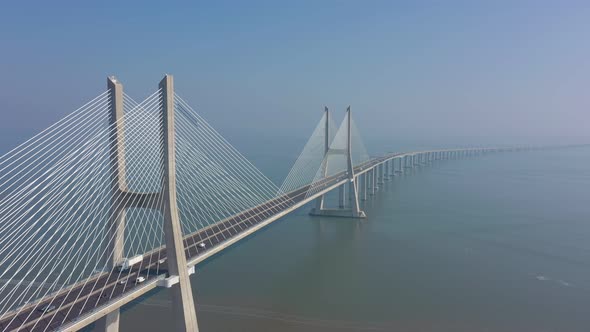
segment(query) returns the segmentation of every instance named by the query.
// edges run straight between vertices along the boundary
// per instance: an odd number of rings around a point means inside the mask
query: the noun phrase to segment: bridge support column
[[[124,127],[121,123],[124,117],[123,100],[123,85],[113,77],[107,77],[107,88],[110,92],[110,105],[109,126],[114,128],[115,134],[110,136],[110,162],[112,171],[111,180],[111,209],[107,227],[107,233],[110,239],[108,246],[105,251],[105,267],[110,270],[122,263],[124,255],[125,208],[118,204],[117,199],[120,192],[127,190],[126,180],[126,176],[124,132]],[[95,327],[95,331],[114,332],[119,331],[120,310],[116,309],[96,321]]]
[[[394,175],[395,177],[394,166],[394,160],[392,159],[388,161],[388,174],[390,179],[393,179]]]
[[[174,120],[174,94],[172,77],[168,75],[160,83],[163,102],[163,119],[161,131],[163,142],[163,160],[164,170],[162,191],[153,193],[144,193],[130,192],[127,187],[125,157],[124,129],[123,90],[122,86],[114,77],[109,77],[107,81],[108,88],[111,92],[111,106],[110,125],[114,128],[115,132],[110,142],[110,162],[113,170],[112,181],[113,200],[107,230],[113,240],[105,252],[107,268],[112,269],[123,262],[124,250],[124,236],[126,209],[131,207],[161,209],[164,219],[163,226],[166,246],[168,271],[171,276],[178,276],[179,282],[171,287],[172,303],[174,320],[177,325],[175,330],[181,332],[197,332],[198,328],[196,314],[188,272],[186,259],[182,237],[182,231],[178,215],[176,199],[175,137]],[[96,327],[97,331],[114,332],[119,330],[120,311],[117,309],[97,320]],[[154,199],[163,201],[162,206],[157,207],[146,204]]]
[[[313,209],[310,214],[320,216],[346,217],[353,218],[366,218],[364,211],[360,210],[358,187],[358,177],[355,176],[354,171],[354,166],[352,160],[352,137],[351,132],[352,124],[352,120],[350,107],[347,108],[347,146],[345,151],[347,160],[347,181],[339,186],[339,209]],[[348,185],[348,194],[349,208],[345,208],[344,201],[345,203],[345,185]],[[337,151],[332,151],[335,153],[344,153],[342,148]]]
[[[323,178],[325,178],[327,174],[328,166],[328,161],[326,157],[329,150],[329,114],[330,116],[328,107],[324,107],[325,117],[325,121],[324,128],[325,132],[324,145],[325,149],[324,150],[324,157],[325,163],[323,171]],[[316,200],[315,210],[318,211],[324,209],[325,195],[320,195]]]
[[[162,92],[163,114],[164,170],[165,174],[163,187],[164,203],[163,211],[164,217],[164,222],[163,226],[165,235],[168,269],[170,276],[179,276],[179,282],[170,288],[172,303],[173,318],[176,325],[175,330],[181,332],[198,332],[198,327],[194,300],[188,272],[183,240],[183,236],[177,208],[176,194],[175,135],[174,95],[173,79],[172,75],[166,75],[159,85]]]
[[[377,173],[378,175],[377,180],[377,184],[383,184],[383,164],[379,164],[377,167]]]
[[[389,172],[390,178],[393,178],[395,175],[395,170],[394,159],[390,159],[392,160],[389,160]]]
[[[342,184],[342,185],[338,187],[339,198],[338,203],[339,201],[339,207],[340,209],[344,209],[345,207],[345,196],[346,184]]]
[[[377,169],[375,166],[371,171],[371,183],[372,181],[371,190],[371,195],[375,195],[376,194],[377,186],[377,180],[376,182],[377,174]]]
[[[367,200],[367,180],[368,172],[366,172],[362,174],[361,184],[362,182],[362,200],[365,201]]]
[[[390,176],[393,178],[395,175],[395,159],[391,159],[390,162]]]

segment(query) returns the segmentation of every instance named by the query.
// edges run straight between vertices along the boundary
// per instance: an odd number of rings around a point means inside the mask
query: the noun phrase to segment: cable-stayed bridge
[[[198,331],[198,326],[190,277],[197,264],[287,214],[309,203],[313,204],[311,215],[366,218],[359,202],[375,194],[379,185],[410,168],[429,164],[433,161],[524,148],[470,148],[391,153],[378,157],[369,157],[349,107],[341,124],[336,126],[327,109],[282,185],[278,186],[266,177],[203,119],[182,97],[175,93],[172,76],[166,75],[154,93],[142,102],[137,102],[123,92],[123,85],[113,77],[107,78],[107,90],[52,126],[0,157],[0,331],[74,331],[96,322],[97,330],[118,331],[121,307],[157,287],[170,288],[177,331]],[[328,207],[323,197],[332,190],[338,190],[338,206]]]

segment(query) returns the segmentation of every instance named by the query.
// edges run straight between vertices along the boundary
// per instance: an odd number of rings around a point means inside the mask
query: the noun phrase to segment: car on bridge
[[[136,279],[136,283],[142,283],[146,280],[145,277],[141,276],[140,276]]]

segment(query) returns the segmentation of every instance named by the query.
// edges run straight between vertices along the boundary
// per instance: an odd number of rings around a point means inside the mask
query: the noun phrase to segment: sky
[[[366,139],[420,139],[432,145],[451,139],[477,143],[509,143],[566,141],[590,143],[588,124],[590,117],[590,2],[584,1],[177,1],[22,1],[4,2],[0,16],[0,70],[4,78],[0,83],[0,126],[5,144],[13,145],[45,128],[105,90],[107,76],[114,75],[122,81],[128,94],[139,100],[151,94],[165,73],[174,74],[176,91],[225,136],[236,138],[250,135],[277,138],[310,135],[326,104],[340,120],[347,106],[351,105],[357,126]]]

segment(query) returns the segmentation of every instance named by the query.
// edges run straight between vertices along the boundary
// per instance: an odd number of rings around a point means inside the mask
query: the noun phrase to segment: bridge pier
[[[378,188],[377,183],[377,169],[378,168],[374,167],[371,172],[372,176],[371,175],[372,185],[372,195],[375,195]]]
[[[379,164],[378,166],[377,164],[377,172],[379,175],[379,176],[377,180],[377,184],[381,184],[386,183],[383,180],[383,164]]]
[[[388,162],[388,167],[389,177],[391,180],[395,176],[394,165],[394,160],[392,159],[391,158]]]
[[[338,205],[340,209],[344,209],[345,207],[345,198],[346,184],[343,184],[338,187],[338,192],[339,196]]]
[[[366,172],[361,175],[362,177],[361,181],[362,185],[362,200],[365,201],[367,200],[367,180],[368,172]]]
[[[390,162],[390,175],[392,178],[395,177],[395,159],[391,159]]]

